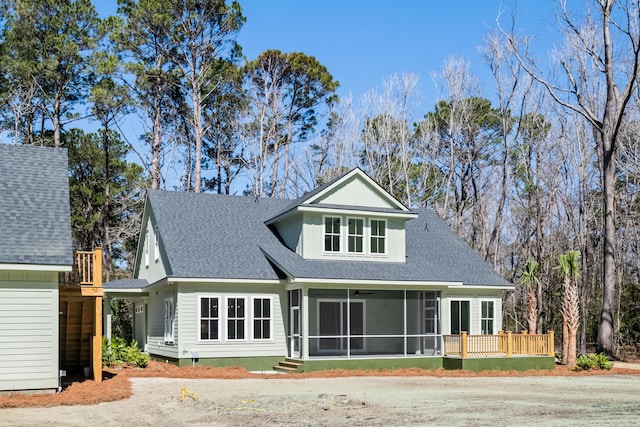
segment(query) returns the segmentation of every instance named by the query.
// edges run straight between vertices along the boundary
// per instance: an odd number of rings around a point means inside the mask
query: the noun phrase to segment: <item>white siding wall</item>
[[[179,342],[180,358],[191,359],[191,352],[197,351],[200,358],[225,358],[244,357],[285,356],[287,351],[286,342],[286,329],[285,324],[287,305],[286,292],[282,286],[276,285],[262,285],[236,284],[232,285],[216,284],[181,284],[179,288],[178,301],[177,330],[180,337]],[[199,338],[199,296],[216,296],[221,298],[220,337],[219,342],[202,342]],[[246,317],[247,327],[244,341],[226,341],[226,316],[224,303],[225,297],[246,297]],[[252,339],[251,328],[253,310],[251,297],[270,297],[272,301],[272,339],[256,341]]]
[[[447,290],[443,291],[441,305],[442,327],[442,334],[447,335],[451,333],[450,316],[450,304],[452,300],[466,300],[470,301],[470,329],[469,334],[475,335],[481,333],[481,301],[494,301],[494,334],[502,329],[502,290],[469,290],[465,291],[457,290]]]
[[[166,270],[163,264],[162,257],[160,256],[156,258],[156,252],[155,247],[157,239],[154,226],[154,222],[150,216],[147,223],[147,232],[140,237],[143,239],[149,238],[143,241],[142,252],[139,267],[139,278],[148,280],[149,283],[153,283],[166,277]],[[162,247],[158,246],[161,253],[162,251]],[[157,243],[161,245],[161,241]]]
[[[341,217],[341,253],[324,253],[324,214],[312,212],[304,212],[303,238],[303,249],[304,257],[308,259],[346,259],[357,261],[405,262],[406,249],[404,219],[354,215],[329,215]],[[347,254],[347,218],[364,218],[364,245],[365,249],[363,254]],[[370,219],[385,219],[387,235],[386,242],[386,254],[369,254],[370,224]]]
[[[177,359],[179,355],[178,342],[179,344],[179,314],[182,308],[180,302],[179,295],[176,295],[176,285],[167,285],[155,289],[149,292],[149,298],[147,306],[147,351],[155,355]],[[172,295],[174,296],[175,306],[174,337],[174,344],[165,343],[164,338],[164,298]]]
[[[58,385],[58,323],[58,283],[57,272],[0,271],[0,390],[55,389]]]

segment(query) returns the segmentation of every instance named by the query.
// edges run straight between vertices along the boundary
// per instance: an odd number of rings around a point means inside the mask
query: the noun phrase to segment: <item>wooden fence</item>
[[[549,356],[553,357],[555,355],[554,344],[554,332],[551,331],[547,334],[534,334],[536,335],[505,333],[501,332],[497,335],[469,335],[464,331],[459,335],[443,335],[445,356],[458,356],[463,358],[472,357],[509,357],[522,355],[535,356]]]

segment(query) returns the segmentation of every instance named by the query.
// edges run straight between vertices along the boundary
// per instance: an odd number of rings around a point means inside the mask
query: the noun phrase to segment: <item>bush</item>
[[[604,354],[600,353],[598,354],[591,353],[580,355],[576,361],[577,367],[583,370],[597,369],[601,369],[610,370],[613,366],[613,364]]]
[[[112,367],[124,363],[142,368],[147,367],[150,359],[148,355],[142,352],[139,348],[135,339],[127,346],[125,340],[119,337],[112,337],[112,339],[103,338],[102,353],[102,361],[104,367]]]

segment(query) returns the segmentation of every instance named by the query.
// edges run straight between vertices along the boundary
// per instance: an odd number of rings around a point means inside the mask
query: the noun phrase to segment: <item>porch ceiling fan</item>
[[[355,296],[367,295],[371,295],[375,293],[372,291],[367,291],[355,290],[354,295]]]

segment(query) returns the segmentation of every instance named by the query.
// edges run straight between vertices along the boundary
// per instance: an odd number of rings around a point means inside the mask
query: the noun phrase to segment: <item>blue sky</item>
[[[478,49],[501,9],[507,12],[517,7],[519,27],[548,40],[549,28],[555,21],[553,13],[557,5],[556,0],[521,0],[516,3],[512,0],[473,0],[451,1],[421,0],[377,1],[365,0],[239,0],[247,21],[237,38],[247,59],[251,60],[265,50],[276,49],[286,52],[300,51],[317,58],[341,84],[338,93],[342,98],[351,93],[356,100],[368,89],[381,87],[384,79],[395,73],[412,73],[420,75],[423,97],[421,107],[427,111],[438,101],[432,77],[433,73],[440,70],[448,56],[464,57],[471,65],[471,69],[488,89],[485,96],[491,98],[490,89],[491,79]],[[115,14],[117,0],[100,0],[94,2],[101,15]]]

